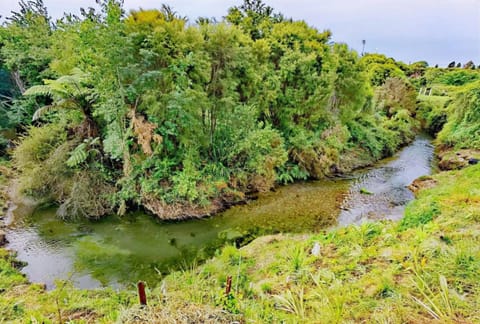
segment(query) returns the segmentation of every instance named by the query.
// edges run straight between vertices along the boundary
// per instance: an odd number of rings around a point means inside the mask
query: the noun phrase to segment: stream
[[[99,221],[64,222],[55,217],[55,208],[31,210],[20,205],[11,211],[10,224],[6,229],[9,249],[17,252],[17,259],[28,263],[21,271],[33,282],[45,283],[48,289],[54,288],[56,279],[69,279],[79,288],[116,287],[127,287],[135,284],[139,280],[145,281],[151,286],[158,284],[163,276],[170,271],[190,267],[197,262],[212,256],[222,245],[238,243],[269,233],[301,233],[316,232],[332,226],[343,226],[382,219],[399,220],[402,216],[406,204],[414,198],[412,193],[406,188],[415,178],[432,173],[433,148],[428,137],[420,135],[409,145],[392,157],[381,161],[374,166],[354,172],[349,179],[333,179],[298,183],[278,188],[274,191],[259,195],[257,199],[230,209],[213,217],[179,222],[162,222],[151,216],[140,212],[132,213],[122,217],[111,216]]]

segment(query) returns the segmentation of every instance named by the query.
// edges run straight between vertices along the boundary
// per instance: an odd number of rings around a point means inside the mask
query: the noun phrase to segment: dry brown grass
[[[181,324],[193,324],[202,323],[206,324],[227,323],[244,323],[240,316],[230,314],[223,310],[214,308],[204,305],[200,305],[184,303],[168,303],[158,306],[137,306],[127,310],[122,313],[119,321],[122,323],[135,323],[133,324],[148,323]]]

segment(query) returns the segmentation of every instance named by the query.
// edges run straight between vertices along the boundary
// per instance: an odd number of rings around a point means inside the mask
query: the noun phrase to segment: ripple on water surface
[[[425,136],[419,136],[412,144],[406,147],[391,158],[387,159],[374,168],[368,171],[361,171],[357,178],[352,184],[348,194],[342,205],[342,210],[338,219],[338,225],[343,226],[354,223],[359,224],[365,221],[383,219],[398,220],[402,217],[406,204],[414,198],[413,193],[406,187],[418,177],[431,174],[432,170],[433,148],[429,138]]]

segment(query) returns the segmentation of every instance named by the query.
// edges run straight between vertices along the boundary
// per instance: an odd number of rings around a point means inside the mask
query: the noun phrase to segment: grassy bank
[[[404,220],[399,223],[370,223],[358,227],[352,226],[310,236],[280,235],[260,238],[245,248],[238,250],[233,247],[226,247],[217,257],[201,267],[180,273],[173,274],[166,278],[167,295],[204,304],[216,305],[244,315],[245,319],[260,322],[296,322],[300,319],[309,322],[365,321],[370,322],[458,322],[467,323],[480,321],[480,300],[478,278],[480,264],[480,166],[474,166],[463,170],[438,174],[432,178],[436,183],[436,187],[420,191],[417,199],[408,206]],[[223,297],[224,284],[228,275],[233,277],[233,292],[228,298]],[[318,256],[311,255],[311,250],[317,244]]]
[[[14,259],[3,249],[0,254],[0,320],[18,322],[108,322],[122,321],[143,322],[203,320],[207,322],[222,322],[234,319],[261,322],[337,322],[341,321],[396,322],[478,322],[480,318],[480,303],[478,277],[480,264],[480,164],[462,170],[440,173],[427,181],[436,184],[433,188],[418,191],[418,198],[408,206],[404,220],[399,223],[381,222],[343,228],[308,236],[280,235],[259,238],[245,248],[226,247],[206,264],[169,275],[160,288],[149,292],[149,306],[142,309],[138,307],[134,290],[118,292],[109,289],[92,291],[78,290],[67,284],[61,283],[58,289],[47,293],[40,284],[29,284],[16,268]],[[225,298],[225,283],[228,276],[232,276],[232,292]],[[311,255],[314,246],[319,254]]]
[[[89,323],[110,323],[116,320],[121,309],[132,305],[133,295],[126,292],[115,292],[111,289],[92,291],[75,289],[69,282],[58,282],[57,289],[50,292],[46,292],[43,284],[31,284],[19,270],[22,265],[10,251],[0,247],[0,323],[64,323],[70,321]],[[7,200],[6,187],[11,171],[9,162],[0,161],[0,216],[4,217],[7,210]]]

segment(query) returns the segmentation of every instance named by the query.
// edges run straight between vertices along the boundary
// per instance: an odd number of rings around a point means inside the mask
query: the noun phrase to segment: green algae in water
[[[360,193],[366,195],[373,195],[373,193],[365,188],[363,187],[361,188],[360,189]]]
[[[18,250],[20,259],[30,263],[24,270],[32,281],[45,282],[51,287],[55,278],[71,278],[77,286],[87,288],[110,285],[132,285],[140,279],[153,286],[160,282],[162,275],[205,259],[213,255],[217,249],[227,242],[247,242],[259,235],[282,232],[310,232],[319,230],[334,223],[338,214],[338,206],[349,187],[348,181],[343,180],[335,181],[331,180],[296,184],[279,188],[275,191],[259,195],[258,199],[243,205],[237,206],[211,218],[178,222],[162,222],[149,215],[141,213],[130,214],[124,217],[111,216],[96,222],[62,222],[56,218],[54,208],[40,210],[29,216],[16,215],[19,220],[10,234],[14,250]],[[52,263],[57,263],[58,267],[53,267]]]

